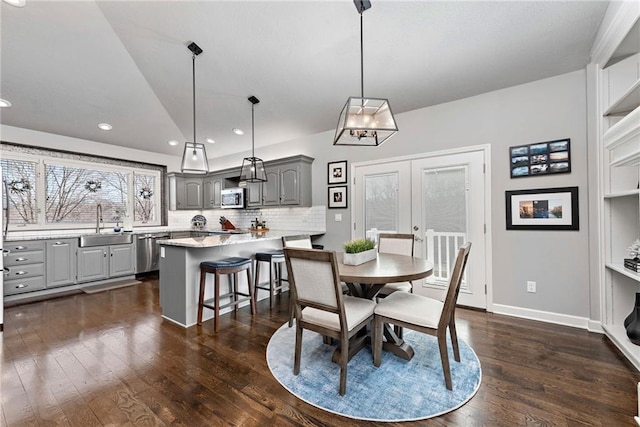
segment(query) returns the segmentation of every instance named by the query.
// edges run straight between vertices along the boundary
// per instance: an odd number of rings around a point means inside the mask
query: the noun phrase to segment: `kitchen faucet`
[[[96,233],[98,233],[99,234],[101,229],[100,224],[101,220],[103,222],[103,226],[104,224],[102,214],[102,208],[101,204],[98,203],[96,209]]]

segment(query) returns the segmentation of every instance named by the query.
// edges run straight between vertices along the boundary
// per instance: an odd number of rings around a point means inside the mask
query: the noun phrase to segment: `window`
[[[66,153],[64,157],[57,152],[8,144],[15,148],[7,151],[3,142],[1,165],[10,205],[9,229],[87,228],[96,226],[97,205],[101,205],[104,227],[108,228],[117,224],[152,225],[162,225],[161,203],[163,167],[150,165],[148,170],[141,167],[146,165],[128,162],[101,158],[91,161],[92,156]]]
[[[398,213],[399,205],[397,188],[398,188],[398,173],[386,173],[375,175],[369,175],[365,177],[365,231],[374,228],[379,231],[394,232],[398,231]]]
[[[9,223],[26,225],[37,223],[38,208],[36,190],[37,163],[35,162],[20,160],[11,160],[3,158],[1,161],[2,170],[2,174],[9,205]]]

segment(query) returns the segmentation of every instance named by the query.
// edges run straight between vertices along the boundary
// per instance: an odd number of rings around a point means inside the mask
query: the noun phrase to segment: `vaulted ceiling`
[[[261,100],[255,111],[255,148],[336,128],[338,114],[349,95],[360,95],[360,18],[352,1],[46,1],[28,0],[25,7],[17,8],[1,2],[0,98],[8,99],[13,107],[0,110],[2,124],[179,156],[183,142],[193,136],[192,87],[192,60],[187,45],[194,40],[204,51],[196,60],[197,139],[212,138],[217,142],[206,147],[210,158],[250,149],[251,105],[246,98],[253,94]],[[581,69],[589,62],[589,53],[608,1],[373,1],[372,8],[364,13],[364,96],[388,98],[395,114]],[[96,128],[101,121],[114,125],[108,133]],[[232,128],[245,129],[245,136],[233,135]],[[176,148],[166,144],[171,138],[181,142]]]

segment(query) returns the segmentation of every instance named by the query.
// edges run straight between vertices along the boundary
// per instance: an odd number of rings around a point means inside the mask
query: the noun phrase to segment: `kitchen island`
[[[203,261],[217,260],[233,256],[249,258],[253,258],[256,252],[282,249],[282,237],[302,234],[319,235],[324,232],[312,231],[268,231],[255,233],[231,234],[163,240],[158,242],[161,248],[160,253],[159,272],[160,302],[163,318],[184,327],[189,327],[197,324],[198,293],[200,273],[199,265]],[[205,300],[213,297],[213,276],[208,274]],[[243,292],[248,291],[245,275],[240,274],[239,290]],[[204,308],[203,321],[213,317],[213,310]],[[225,277],[221,279],[222,295],[229,284]],[[266,274],[259,279],[263,281],[268,280],[268,269],[261,269]],[[258,300],[267,297],[266,293],[257,295]],[[221,314],[229,312],[231,308],[221,309]]]

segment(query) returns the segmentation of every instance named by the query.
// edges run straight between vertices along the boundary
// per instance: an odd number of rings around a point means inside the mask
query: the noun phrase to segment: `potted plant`
[[[370,239],[358,239],[346,242],[343,246],[345,251],[343,258],[343,263],[346,265],[359,265],[372,260],[376,259],[377,251],[375,248],[375,242]]]

